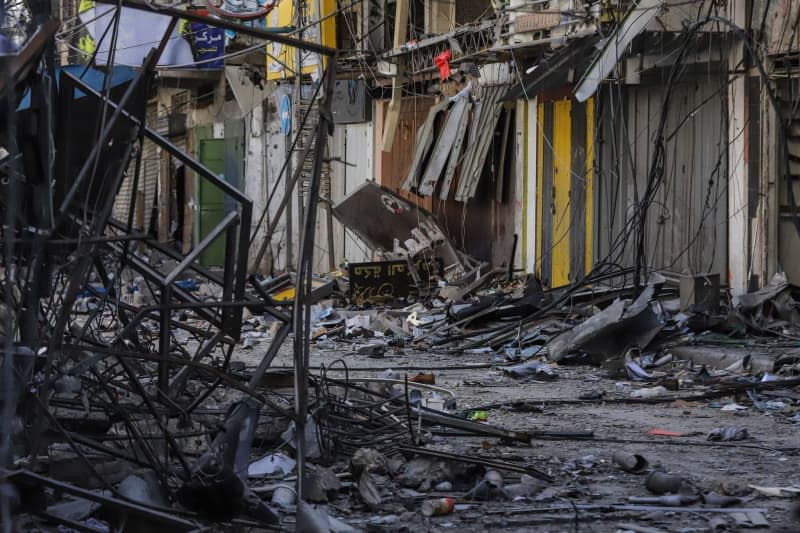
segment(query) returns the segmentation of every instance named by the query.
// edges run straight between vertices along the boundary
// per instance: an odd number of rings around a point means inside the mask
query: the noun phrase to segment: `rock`
[[[373,342],[356,346],[356,353],[360,355],[366,355],[370,357],[377,358],[382,357],[388,349],[388,343],[381,341],[377,342]]]
[[[662,386],[655,387],[639,389],[632,391],[630,397],[635,398],[646,399],[660,397],[668,394],[668,390]]]
[[[361,448],[356,451],[351,459],[351,464],[354,474],[359,475],[363,472],[373,472],[379,474],[383,474],[387,473],[388,463],[387,459],[383,454],[376,450],[371,448]]]
[[[444,481],[439,483],[433,488],[438,492],[448,492],[452,491],[453,487],[451,482],[447,481]]]
[[[708,435],[706,440],[715,441],[734,441],[745,440],[749,438],[749,436],[747,428],[741,427],[720,427],[718,428],[714,428]]]
[[[376,484],[376,480],[377,476],[365,470],[361,475],[358,484],[358,488],[361,498],[371,509],[375,509],[382,502],[382,498]]]
[[[306,474],[304,482],[306,497],[309,501],[319,503],[326,502],[333,498],[341,487],[341,483],[335,474],[331,469],[319,467],[313,472]]]

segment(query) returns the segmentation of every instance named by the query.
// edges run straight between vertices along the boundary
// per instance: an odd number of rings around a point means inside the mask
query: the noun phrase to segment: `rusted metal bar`
[[[183,163],[189,168],[207,180],[224,193],[228,195],[241,204],[251,203],[248,197],[229,183],[221,179],[204,165],[186,153],[160,134],[145,125],[144,122],[122,109],[120,115],[135,125],[143,125],[145,136],[163,149],[167,150],[171,155]],[[82,80],[67,72],[63,72],[61,76],[65,76],[75,83],[82,92],[102,100],[109,106],[116,110],[121,110],[121,105],[106,98]]]
[[[21,483],[30,483],[43,485],[66,494],[70,494],[87,500],[106,505],[112,508],[146,517],[150,520],[170,526],[181,532],[193,530],[199,527],[198,523],[178,517],[174,514],[154,509],[148,506],[119,498],[110,497],[63,482],[26,470],[19,470],[8,473],[6,479],[12,482]]]
[[[499,470],[522,473],[550,482],[554,481],[553,477],[546,473],[529,466],[520,465],[504,461],[497,461],[489,459],[479,458],[458,454],[454,454],[423,448],[399,446],[398,450],[403,453],[409,454],[413,454],[479,465]]]
[[[333,126],[331,104],[335,82],[335,67],[339,54],[335,54],[329,62],[325,74],[325,91],[322,101],[318,103],[319,119],[315,144],[316,148],[312,171],[307,193],[308,203],[306,207],[296,278],[293,323],[294,341],[295,391],[295,416],[298,480],[296,488],[298,501],[304,498],[305,439],[306,420],[308,413],[308,377],[310,330],[310,314],[312,286],[314,237],[316,226],[317,205],[321,180],[321,174],[326,143]]]
[[[231,226],[239,221],[239,215],[236,211],[231,211],[212,229],[194,249],[165,277],[163,281],[165,285],[170,285],[191,265],[198,260],[199,256],[221,235]]]

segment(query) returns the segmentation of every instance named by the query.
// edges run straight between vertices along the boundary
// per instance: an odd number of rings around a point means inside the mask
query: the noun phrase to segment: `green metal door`
[[[198,221],[199,237],[199,243],[223,220],[225,213],[225,196],[223,192],[207,180],[199,177],[198,191],[199,217]],[[224,178],[225,139],[203,139],[199,141],[198,154],[200,162],[217,175]],[[225,236],[221,235],[200,255],[200,263],[206,266],[220,266],[224,264],[225,248]]]

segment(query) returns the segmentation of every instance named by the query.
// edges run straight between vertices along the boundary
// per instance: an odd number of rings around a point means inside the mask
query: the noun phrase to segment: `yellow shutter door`
[[[537,171],[536,184],[537,206],[537,273],[546,285],[552,287],[566,285],[582,277],[592,267],[593,195],[593,158],[594,116],[593,99],[581,104],[568,99],[539,103],[537,111],[536,127],[537,143]]]

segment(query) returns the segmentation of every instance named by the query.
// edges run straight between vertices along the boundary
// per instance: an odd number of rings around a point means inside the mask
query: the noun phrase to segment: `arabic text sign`
[[[349,263],[349,297],[356,303],[362,303],[373,298],[385,297],[400,298],[405,298],[416,292],[415,284],[406,260],[357,263]],[[421,259],[415,262],[414,266],[423,281],[427,281],[440,267],[441,260],[435,260],[431,263]]]

